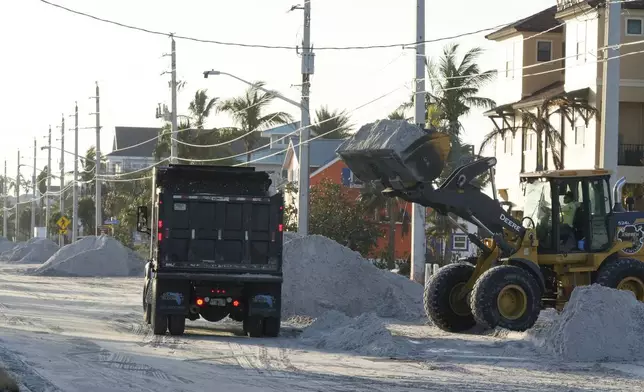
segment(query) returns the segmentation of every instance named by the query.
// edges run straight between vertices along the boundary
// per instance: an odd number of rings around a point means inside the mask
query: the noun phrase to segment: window
[[[511,155],[513,151],[512,152],[513,140],[513,136],[510,132],[506,132],[505,136],[504,137],[504,153],[509,154]]]
[[[552,215],[551,192],[550,182],[536,179],[529,182],[524,183],[523,187],[524,193],[524,217],[530,217],[534,223],[540,249],[553,249],[554,244],[552,234]]]
[[[525,151],[533,151],[535,144],[536,135],[532,132],[527,132],[526,136],[525,145]]]
[[[351,171],[351,187],[360,188],[364,186],[364,183],[357,177],[355,175],[353,171]]]
[[[270,136],[270,140],[271,146],[282,146],[286,145],[288,141],[285,135],[277,134],[279,135],[272,135]]]
[[[462,234],[454,234],[452,237],[452,248],[453,250],[462,251],[468,250],[468,240],[466,235]]]
[[[552,42],[550,41],[537,41],[537,61],[540,62],[544,62],[551,61],[552,59]]]
[[[633,18],[627,18],[626,21],[626,35],[629,36],[639,36],[644,34],[643,27],[643,19]]]
[[[606,217],[611,210],[609,198],[609,190],[607,181],[603,179],[599,179],[589,181],[589,196],[590,218],[590,250],[595,252],[604,250],[610,247],[610,243],[608,233],[608,226]]]
[[[576,126],[575,127],[574,133],[575,141],[575,145],[585,145],[585,135],[586,127],[583,125],[578,125]]]
[[[586,60],[586,21],[582,22],[579,22],[577,26],[577,33],[576,54],[576,60],[585,62]]]
[[[505,72],[505,77],[514,79],[514,44],[513,42],[506,50]]]

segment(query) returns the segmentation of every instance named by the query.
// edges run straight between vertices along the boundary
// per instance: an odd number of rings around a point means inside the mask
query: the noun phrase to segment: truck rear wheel
[[[270,337],[278,337],[280,332],[281,322],[280,318],[276,317],[268,317],[263,320],[263,330],[265,336]]]
[[[257,316],[249,316],[244,319],[243,323],[243,327],[244,333],[253,338],[258,338],[263,336],[264,328],[264,318]]]
[[[147,294],[147,290],[145,286],[144,286],[142,302],[143,306],[143,314],[144,322],[149,325],[151,322],[151,308],[150,304],[147,303],[146,298]]]
[[[185,331],[186,319],[184,315],[169,315],[168,318],[168,327],[170,334],[176,336],[183,335]]]
[[[164,314],[159,313],[155,306],[151,306],[152,308],[151,321],[151,325],[154,335],[165,335],[168,328],[168,316]]]

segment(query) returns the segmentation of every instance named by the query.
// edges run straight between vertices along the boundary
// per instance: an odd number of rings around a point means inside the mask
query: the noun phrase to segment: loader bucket
[[[396,189],[413,186],[420,182],[430,182],[439,177],[443,170],[448,155],[450,151],[450,139],[447,134],[431,130],[423,129],[404,120],[381,120],[363,126],[340,146],[336,151],[356,177],[365,182],[379,182],[386,187],[392,187]]]

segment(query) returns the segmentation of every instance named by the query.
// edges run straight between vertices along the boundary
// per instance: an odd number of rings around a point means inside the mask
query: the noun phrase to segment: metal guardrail
[[[644,166],[644,144],[620,144],[618,152],[618,165],[627,166]]]

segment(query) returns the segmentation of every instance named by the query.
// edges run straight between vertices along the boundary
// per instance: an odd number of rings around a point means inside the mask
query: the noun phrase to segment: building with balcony
[[[598,168],[601,164],[600,147],[607,138],[618,138],[619,149],[617,177],[625,176],[628,184],[644,182],[644,55],[636,53],[644,49],[644,1],[623,2],[621,20],[620,77],[619,130],[608,130],[602,135],[601,102],[605,39],[604,35],[605,17],[604,2],[595,0],[561,0],[554,6],[516,22],[490,34],[485,38],[498,42],[498,67],[499,71],[495,100],[498,106],[484,113],[490,120],[495,137],[486,155],[495,155],[498,159],[496,184],[500,197],[516,203],[514,210],[521,210],[519,188],[519,174],[538,170]],[[535,125],[534,118],[545,122],[539,126]],[[545,134],[554,135],[548,139]]]

